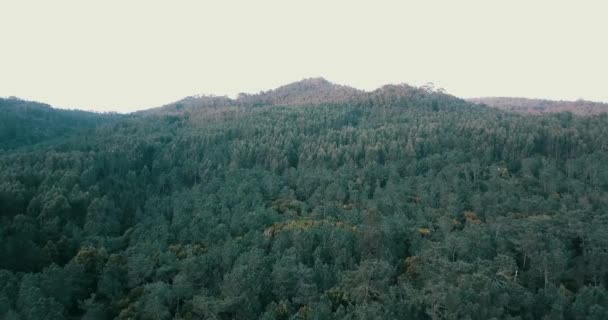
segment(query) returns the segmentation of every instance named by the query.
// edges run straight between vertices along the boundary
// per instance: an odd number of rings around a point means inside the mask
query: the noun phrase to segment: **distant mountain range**
[[[354,103],[361,103],[367,101],[393,103],[398,100],[410,97],[430,95],[441,96],[446,99],[461,99],[447,94],[430,86],[414,87],[406,84],[386,85],[373,91],[365,91],[350,87],[333,83],[322,77],[305,79],[270,90],[254,94],[240,93],[236,99],[232,99],[226,96],[192,96],[160,107],[139,111],[142,114],[179,114],[192,109],[203,108],[214,109],[231,106],[307,106],[325,104]]]
[[[482,98],[472,98],[467,100],[474,103],[483,104],[499,109],[509,111],[536,114],[560,112],[571,112],[580,115],[592,115],[608,112],[608,103],[593,102],[585,100],[567,101],[559,101],[540,99],[533,99],[513,97],[484,97]]]
[[[415,87],[405,84],[389,84],[372,91],[365,91],[343,85],[334,84],[322,77],[305,79],[269,90],[254,94],[242,93],[235,99],[224,96],[193,96],[159,107],[137,112],[143,114],[179,114],[189,110],[205,107],[210,112],[222,107],[233,106],[272,106],[276,105],[291,106],[297,106],[342,103],[358,103],[371,100],[375,102],[388,101],[419,95],[432,94],[441,95],[445,98],[460,99],[445,93],[442,89],[437,89],[432,86]],[[533,99],[514,97],[481,97],[466,99],[470,103],[483,105],[507,111],[534,114],[561,112],[571,112],[578,115],[591,115],[608,112],[608,104],[583,100],[571,101],[557,101],[542,99]]]
[[[180,114],[194,110],[200,113],[212,114],[224,112],[232,107],[253,106],[308,106],[324,104],[359,103],[369,102],[395,104],[413,97],[417,98],[428,96],[440,97],[444,99],[465,101],[457,97],[447,94],[443,90],[428,86],[416,87],[405,84],[389,84],[372,91],[364,91],[348,86],[335,84],[321,77],[309,78],[255,94],[241,93],[235,99],[225,96],[203,95],[187,97],[176,102],[132,113],[136,115],[163,115]],[[76,110],[59,110],[42,103],[26,101],[16,98],[0,99],[0,113],[4,117],[0,120],[5,134],[12,134],[18,131],[18,127],[32,127],[28,124],[24,126],[19,124],[25,120],[34,123],[38,121],[50,121],[55,118],[62,118],[60,122],[70,128],[89,127],[119,116],[115,114],[101,114]],[[571,101],[559,101],[513,97],[481,97],[466,99],[467,102],[512,112],[536,114],[559,112],[571,112],[578,115],[593,115],[608,112],[608,104],[583,100]],[[47,132],[43,134],[35,134],[36,137],[52,134]],[[57,132],[65,132],[59,125]],[[39,138],[29,137],[33,142]]]

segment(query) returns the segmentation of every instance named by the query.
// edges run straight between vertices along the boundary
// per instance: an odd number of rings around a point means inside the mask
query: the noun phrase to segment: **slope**
[[[101,126],[70,149],[38,147],[0,153],[0,308],[1,319],[385,319],[605,319],[608,315],[607,243],[608,235],[608,116],[581,117],[562,114],[527,116],[479,106],[434,90],[390,84],[367,94],[362,101],[299,106],[282,105],[291,98],[281,97],[279,105],[230,105],[213,107],[223,112],[197,117],[205,107],[193,107],[149,116],[133,117]]]
[[[72,136],[86,132],[102,124],[118,120],[121,116],[114,114],[101,114],[76,110],[66,110],[54,109],[45,104],[23,100],[15,98],[4,99],[0,98],[0,149],[11,149],[56,139]]]
[[[608,112],[608,103],[603,103],[584,100],[568,101],[558,101],[542,99],[534,99],[511,97],[485,97],[483,98],[472,98],[467,100],[474,103],[483,104],[503,110],[517,112],[536,114],[562,112],[571,112],[580,115],[593,115]]]

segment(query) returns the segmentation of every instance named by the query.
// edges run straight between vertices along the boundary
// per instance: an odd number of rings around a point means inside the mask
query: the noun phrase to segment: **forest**
[[[484,104],[496,108],[509,111],[537,114],[560,112],[571,112],[578,115],[594,115],[604,113],[608,110],[608,103],[594,102],[581,99],[574,101],[560,101],[537,99],[522,98],[502,97],[488,97],[484,98],[475,98],[467,99],[471,102]]]
[[[391,84],[370,93],[332,84],[322,79],[310,79],[258,94],[243,94],[238,97],[193,97],[159,108],[127,115],[65,111],[18,99],[0,99],[0,318],[5,320],[114,319],[508,319],[608,319],[608,114],[583,116],[565,112],[535,115],[509,112],[466,101],[433,88]]]

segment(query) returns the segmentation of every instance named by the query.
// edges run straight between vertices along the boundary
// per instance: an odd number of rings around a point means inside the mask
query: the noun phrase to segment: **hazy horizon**
[[[481,0],[408,2],[384,1],[365,2],[339,1],[328,3],[318,1],[290,4],[281,1],[241,2],[234,1],[211,5],[190,1],[171,3],[151,1],[109,1],[92,4],[63,0],[46,3],[34,1],[5,1],[0,6],[5,15],[0,22],[0,34],[6,47],[0,54],[0,96],[11,96],[43,102],[58,107],[100,111],[128,112],[162,105],[196,94],[236,96],[239,92],[254,93],[311,77],[323,77],[332,82],[368,91],[389,83],[406,83],[419,86],[429,82],[460,98],[496,96],[608,102],[608,90],[604,87],[608,80],[608,46],[601,40],[608,24],[603,17],[607,5],[599,1],[572,2],[550,1],[492,3]]]

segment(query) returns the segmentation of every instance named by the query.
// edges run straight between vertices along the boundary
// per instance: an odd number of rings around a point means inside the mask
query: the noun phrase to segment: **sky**
[[[399,1],[379,0],[365,1],[317,0],[203,1],[105,0],[101,1],[71,0],[0,0],[0,97],[16,96],[24,99],[44,102],[56,107],[103,111],[128,112],[162,105],[195,94],[235,95],[241,92],[254,93],[310,77],[323,77],[333,82],[369,90],[391,83],[423,84],[430,82],[459,97],[515,96],[557,99],[583,99],[608,102],[608,2],[604,0],[563,1],[559,0],[449,0]]]

